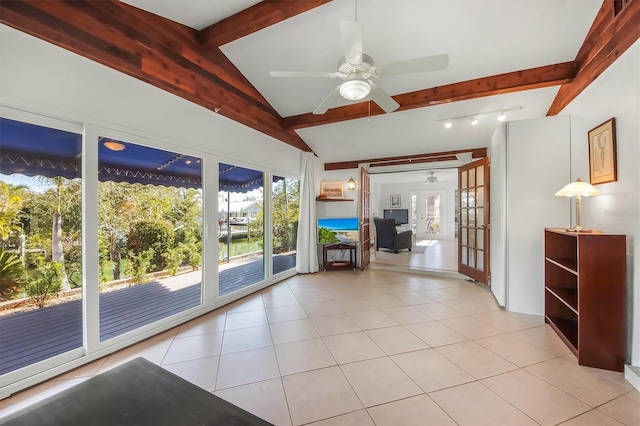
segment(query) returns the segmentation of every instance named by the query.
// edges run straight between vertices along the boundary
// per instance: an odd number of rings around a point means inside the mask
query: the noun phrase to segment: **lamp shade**
[[[588,183],[584,182],[579,178],[574,182],[570,183],[557,192],[556,191],[555,196],[580,197],[597,196],[601,194],[601,191]]]
[[[357,186],[356,182],[355,181],[352,177],[350,177],[347,183],[347,190],[355,190]]]

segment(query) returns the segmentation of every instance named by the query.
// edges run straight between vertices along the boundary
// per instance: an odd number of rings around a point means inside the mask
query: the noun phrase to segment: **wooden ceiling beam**
[[[399,111],[403,111],[446,103],[467,100],[490,96],[559,85],[571,81],[575,74],[573,62],[566,62],[558,64],[550,65],[481,78],[466,81],[393,96],[400,105]],[[321,116],[310,113],[283,118],[283,126],[288,129],[297,129],[383,114],[385,112],[372,101],[370,111],[368,102],[362,102],[355,104],[331,109]]]
[[[450,151],[403,156],[358,160],[353,160],[342,162],[325,163],[324,167],[325,171],[334,170],[357,169],[360,164],[368,164],[372,167],[392,166],[436,162],[457,160],[456,154],[471,153],[474,159],[486,157],[487,153],[487,148],[473,148],[471,149]]]
[[[158,87],[304,151],[312,151],[296,132],[282,128],[280,117],[260,94],[222,54],[204,50],[197,42],[195,31],[174,22],[143,11],[118,1],[108,0],[96,2],[65,1],[19,1],[3,0],[0,4],[0,22]]]
[[[605,0],[595,19],[593,24],[575,60],[576,68],[576,77],[572,82],[562,85],[550,107],[547,113],[548,116],[557,115],[630,47],[640,38],[640,1],[629,1],[617,16],[614,11],[614,2]]]
[[[329,2],[333,0],[265,0],[236,14],[210,26],[200,31],[198,35],[198,39],[202,46],[206,48],[217,48],[223,45],[283,21]]]

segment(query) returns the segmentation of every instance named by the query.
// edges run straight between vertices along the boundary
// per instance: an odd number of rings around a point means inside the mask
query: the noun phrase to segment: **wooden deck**
[[[82,346],[82,300],[78,300],[0,318],[0,376],[7,373]],[[104,341],[127,332],[168,317],[190,308],[197,306],[201,303],[201,283],[197,282],[177,289],[172,289],[160,281],[100,294],[100,340]],[[260,258],[252,262],[227,269],[220,272],[220,295],[224,295],[263,280],[263,260]],[[273,256],[275,274],[295,267],[295,254],[289,255]]]

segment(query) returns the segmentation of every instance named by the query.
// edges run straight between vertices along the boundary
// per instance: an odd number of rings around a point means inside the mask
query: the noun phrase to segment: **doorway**
[[[371,174],[371,216],[382,217],[385,209],[390,209],[392,198],[401,200],[400,208],[409,210],[409,224],[398,227],[398,231],[409,229],[414,232],[414,243],[411,251],[403,250],[396,254],[381,251],[372,253],[371,260],[372,264],[399,267],[404,267],[415,270],[426,270],[447,273],[457,273],[456,209],[455,200],[458,183],[458,169],[453,167],[448,169],[426,170]]]

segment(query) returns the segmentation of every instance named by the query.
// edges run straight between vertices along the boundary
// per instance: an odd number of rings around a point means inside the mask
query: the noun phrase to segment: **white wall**
[[[0,24],[0,103],[77,122],[85,122],[168,142],[178,147],[186,145],[207,152],[221,155],[230,159],[237,159],[244,164],[271,168],[284,175],[300,176],[300,151],[259,132],[253,130],[162,90],[53,45],[6,26]]]
[[[492,136],[488,150],[488,154],[490,158],[490,232],[490,288],[500,306],[506,306],[506,273],[507,269],[506,260],[506,176],[506,124],[501,124]]]
[[[589,177],[587,132],[613,116],[616,120],[618,182],[596,185],[603,192],[601,197],[585,199],[582,205],[582,221],[583,225],[607,232],[627,235],[627,252],[628,342],[629,360],[632,365],[640,366],[640,251],[637,246],[640,235],[640,48],[640,41],[636,41],[624,54],[563,110],[561,114],[570,114],[572,118],[571,161],[571,179],[580,177],[587,182]]]
[[[566,227],[569,223],[570,208],[568,199],[555,197],[555,193],[570,181],[569,165],[570,159],[570,118],[557,116],[506,123],[506,136],[499,135],[504,131],[501,127],[493,137],[490,153],[492,159],[491,218],[492,245],[501,244],[503,248],[498,247],[492,250],[491,266],[492,286],[496,285],[496,293],[504,287],[504,302],[508,310],[518,312],[540,315],[544,315],[544,227]],[[497,183],[494,187],[494,177]]]

